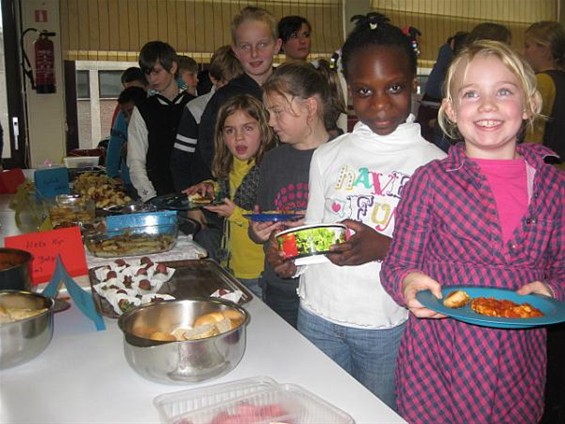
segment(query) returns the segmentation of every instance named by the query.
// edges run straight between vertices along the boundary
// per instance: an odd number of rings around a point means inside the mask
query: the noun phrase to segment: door
[[[1,20],[0,35],[2,36],[0,62],[0,121],[3,131],[2,166],[7,169],[18,167],[27,168],[27,143],[24,104],[22,96],[22,84],[21,73],[18,54],[12,54],[19,51],[19,31],[20,25],[19,0],[1,0]],[[9,55],[4,52],[11,52]]]

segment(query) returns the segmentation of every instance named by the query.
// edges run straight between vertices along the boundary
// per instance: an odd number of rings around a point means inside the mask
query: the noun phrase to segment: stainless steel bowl
[[[53,333],[53,318],[54,300],[42,295],[24,291],[6,290],[0,292],[0,305],[6,308],[22,308],[37,309],[48,308],[45,312],[29,318],[6,323],[0,323],[0,369],[12,367],[28,361],[38,356],[50,343]]]
[[[31,253],[23,250],[10,248],[0,248],[0,290],[31,290],[31,264],[33,257]]]
[[[192,383],[222,376],[235,368],[243,356],[246,344],[246,327],[250,318],[245,309],[228,300],[207,298],[203,299],[178,300],[161,302],[138,307],[120,316],[118,324],[124,335],[124,352],[127,360],[131,367],[142,376],[150,380],[165,383]],[[169,333],[180,327],[191,327],[195,319],[203,314],[235,308],[244,318],[239,326],[225,333],[199,340],[163,342],[141,337],[140,334],[147,334],[148,330]]]

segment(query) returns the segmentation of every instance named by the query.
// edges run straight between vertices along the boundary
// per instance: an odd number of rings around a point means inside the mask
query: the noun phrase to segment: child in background
[[[198,128],[203,113],[209,101],[218,89],[225,85],[234,78],[241,76],[243,70],[239,61],[235,56],[230,46],[226,45],[219,48],[211,58],[209,70],[209,76],[213,83],[213,87],[210,92],[200,96],[188,102],[181,118],[171,158],[171,165],[175,187],[177,191],[181,191],[199,182],[193,177],[192,166],[196,166],[198,163],[192,163],[198,136]]]
[[[199,192],[216,195],[220,193],[224,198],[221,204],[204,207],[208,210],[226,218],[226,225],[224,236],[227,256],[224,260],[224,265],[233,272],[234,276],[239,280],[257,296],[261,299],[262,293],[258,280],[263,269],[264,257],[262,246],[255,244],[248,236],[248,221],[243,215],[252,211],[255,205],[259,178],[259,166],[265,153],[275,145],[275,138],[272,130],[268,124],[268,115],[261,102],[249,95],[239,95],[231,98],[225,102],[219,110],[217,124],[215,130],[215,154],[212,169],[216,181],[205,181],[184,191],[188,194]]]
[[[557,153],[563,163],[565,159],[565,142],[563,138],[565,131],[565,28],[561,23],[549,21],[543,21],[532,24],[525,32],[524,55],[536,73],[538,88],[542,96],[543,102],[541,114],[547,117],[547,120],[538,120],[534,125],[534,129],[527,134],[525,141],[542,143]],[[564,170],[565,165],[561,165]]]
[[[273,63],[274,57],[279,51],[282,41],[278,38],[275,17],[265,9],[250,6],[243,9],[231,21],[232,48],[236,56],[240,61],[244,71],[243,75],[230,81],[227,85],[218,90],[209,102],[202,116],[196,149],[203,166],[201,168],[199,175],[194,176],[200,181],[210,177],[211,164],[214,157],[214,129],[219,108],[231,97],[242,94],[250,94],[262,101],[262,91],[261,86],[273,72]]]
[[[379,281],[380,262],[386,255],[392,234],[396,206],[403,193],[403,188],[416,168],[432,160],[446,157],[442,151],[421,137],[420,128],[411,112],[412,96],[417,86],[417,57],[410,40],[398,27],[391,25],[382,14],[372,13],[360,18],[342,48],[342,62],[345,77],[351,92],[354,110],[359,120],[352,132],[320,146],[314,153],[310,167],[309,196],[306,218],[308,224],[342,222],[354,233],[345,243],[332,246],[332,253],[327,255],[328,262],[304,267],[299,286],[300,306],[298,313],[298,330],[388,405],[395,409],[394,372],[398,347],[408,313],[385,292]],[[286,276],[295,272],[297,268],[292,261],[283,262],[283,255],[275,251],[273,242],[267,256],[279,274]]]
[[[131,180],[141,200],[146,201],[154,197],[175,192],[170,164],[171,155],[181,115],[187,102],[195,97],[179,89],[176,80],[178,68],[178,57],[173,47],[163,41],[152,41],[145,44],[139,53],[139,64],[146,76],[153,94],[138,108],[134,108],[128,128],[128,147],[127,164],[129,168]]]
[[[193,96],[198,96],[197,90],[198,78],[198,65],[196,61],[192,58],[184,55],[178,55],[178,62],[179,66],[177,83],[178,83],[180,89],[184,90]]]
[[[465,44],[468,45],[480,40],[490,40],[497,41],[511,45],[512,39],[512,34],[509,28],[504,25],[492,22],[482,22],[475,26],[470,32],[465,39]]]
[[[209,93],[200,96],[188,102],[181,118],[171,158],[171,168],[176,191],[181,191],[201,181],[198,177],[203,173],[198,170],[203,168],[203,164],[195,150],[197,142],[200,122],[203,113],[210,99],[215,95],[216,91],[233,79],[243,75],[243,69],[229,44],[218,49],[210,60],[209,77],[214,83],[213,89]],[[222,236],[223,219],[217,215],[203,210],[187,211],[188,216],[201,224],[201,230],[194,234],[194,240],[207,250],[209,257],[216,260],[220,260],[219,252]]]
[[[133,87],[133,86],[143,88],[146,92],[148,87],[148,83],[144,73],[139,67],[128,67],[121,75],[121,83],[124,89],[126,88]],[[120,109],[119,104],[117,104],[113,114],[111,124],[111,128],[113,128],[116,122]]]
[[[107,175],[113,178],[120,178],[123,183],[127,193],[133,198],[137,198],[137,193],[132,184],[129,174],[129,170],[126,163],[127,141],[127,129],[134,107],[139,107],[147,99],[147,93],[145,89],[134,85],[124,89],[120,94],[118,98],[118,104],[120,109],[120,113],[112,130],[108,145],[105,166]]]
[[[208,103],[203,113],[198,130],[198,140],[195,152],[191,160],[191,171],[193,180],[199,182],[211,177],[211,165],[214,155],[214,130],[219,108],[230,98],[238,95],[249,94],[262,101],[262,91],[261,86],[273,71],[273,61],[280,48],[281,42],[277,35],[275,17],[265,9],[250,6],[244,8],[233,18],[231,23],[232,49],[243,69],[244,73],[216,91]],[[222,218],[217,215],[205,213],[205,222],[201,222],[203,229],[197,235],[197,242],[204,246],[208,251],[210,256],[218,258],[217,252],[221,250],[217,240],[221,239]]]
[[[279,65],[263,86],[264,92],[264,102],[270,114],[269,123],[283,144],[267,153],[262,163],[260,174],[257,201],[258,211],[291,211],[304,212],[307,206],[308,194],[308,182],[310,163],[314,150],[329,139],[326,121],[333,122],[330,128],[334,127],[339,113],[345,109],[342,101],[343,95],[335,89],[340,86],[334,83],[332,91],[328,82],[332,77],[337,80],[337,75],[329,67],[328,62],[321,62],[318,70],[310,63],[293,61]],[[298,278],[281,278],[275,273],[267,261],[261,280],[264,301],[268,305],[291,325],[296,328],[299,299],[297,294]],[[262,244],[266,243],[273,232],[277,232],[288,226],[301,225],[301,221],[295,222],[251,222],[250,227],[250,237],[255,241]]]
[[[453,61],[446,79],[446,95],[439,112],[440,125],[449,135],[459,132],[465,141],[450,148],[448,159],[433,162],[419,169],[404,190],[397,212],[397,222],[391,247],[381,272],[381,281],[396,302],[412,311],[401,345],[396,376],[399,412],[410,423],[537,423],[542,414],[546,356],[546,328],[518,329],[502,329],[477,326],[444,317],[424,307],[416,298],[417,291],[430,290],[437,298],[442,298],[441,289],[457,284],[510,289],[522,295],[536,293],[565,301],[565,241],[564,222],[565,174],[544,163],[543,156],[549,152],[544,146],[518,143],[518,137],[527,123],[536,118],[541,107],[534,72],[510,47],[500,42],[483,40],[470,45]]]

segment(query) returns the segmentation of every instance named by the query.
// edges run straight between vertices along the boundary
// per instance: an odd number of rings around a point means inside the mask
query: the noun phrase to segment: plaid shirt
[[[458,284],[499,287],[515,290],[527,283],[538,280],[549,283],[557,299],[565,300],[565,241],[564,224],[565,173],[543,163],[542,157],[549,151],[541,145],[520,145],[516,148],[528,163],[531,192],[528,212],[510,240],[504,245],[493,194],[477,164],[466,159],[463,144],[451,148],[448,159],[433,162],[419,169],[407,185],[397,212],[396,225],[392,245],[381,272],[382,285],[400,305],[404,305],[401,289],[401,281],[408,271],[420,270],[446,286]],[[542,328],[519,330],[496,329],[470,325],[451,319],[419,319],[411,314],[400,349],[396,374],[399,411],[411,423],[536,423],[542,415],[546,360],[546,331]]]

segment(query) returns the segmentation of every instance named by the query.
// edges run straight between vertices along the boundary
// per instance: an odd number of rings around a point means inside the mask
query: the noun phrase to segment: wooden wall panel
[[[120,16],[119,11],[118,4],[123,2],[117,2],[109,0],[107,4],[108,21],[109,39],[109,44],[108,49],[111,51],[119,51],[121,47],[120,38],[120,29],[127,24],[126,16]]]
[[[410,25],[419,29],[423,33],[419,40],[421,54],[419,58],[419,65],[423,67],[431,67],[436,59],[439,48],[449,37],[459,31],[470,31],[475,25],[486,21],[499,23],[508,27],[512,33],[512,46],[517,49],[521,49],[524,41],[524,32],[531,23],[542,20],[557,20],[557,0],[418,0],[372,0],[372,9],[388,16],[393,23],[401,27]]]
[[[157,5],[159,0],[147,0],[146,22],[144,22],[148,29],[147,36],[147,41],[159,39],[159,21],[157,13],[158,10]],[[144,44],[141,44],[137,47],[141,48]]]
[[[98,0],[98,21],[92,23],[93,32],[94,31],[98,30],[99,34],[98,42],[99,42],[101,52],[102,51],[108,51],[110,43],[109,39],[110,37],[109,28],[108,5],[108,0]],[[97,60],[90,55],[89,55],[89,60]],[[90,47],[85,50],[91,51]],[[96,51],[91,52],[95,55]],[[107,59],[97,59],[100,60],[109,60]]]
[[[88,29],[89,45],[100,45],[101,38],[101,34],[99,24],[99,13],[98,4],[94,2],[89,2],[87,8],[88,12],[88,16],[94,18],[89,23]],[[96,58],[89,55],[89,60],[96,60]]]
[[[187,51],[188,39],[187,35],[186,14],[186,2],[177,2],[175,15],[173,19],[174,24],[176,28],[177,36],[177,40],[176,49],[180,51]]]
[[[138,40],[140,37],[139,14],[139,10],[137,6],[137,0],[126,0],[128,4],[128,40],[127,51],[134,51],[138,44]]]
[[[230,24],[232,17],[244,7],[250,5],[256,5],[270,10],[277,19],[286,15],[293,14],[305,16],[313,25],[313,58],[321,56],[329,56],[343,43],[342,18],[342,0],[276,0],[272,1],[218,0],[60,0],[62,43],[66,60],[136,60],[139,50],[146,42],[157,39],[169,42],[179,53],[191,55],[196,59],[208,60],[212,53],[220,46],[231,43]]]

